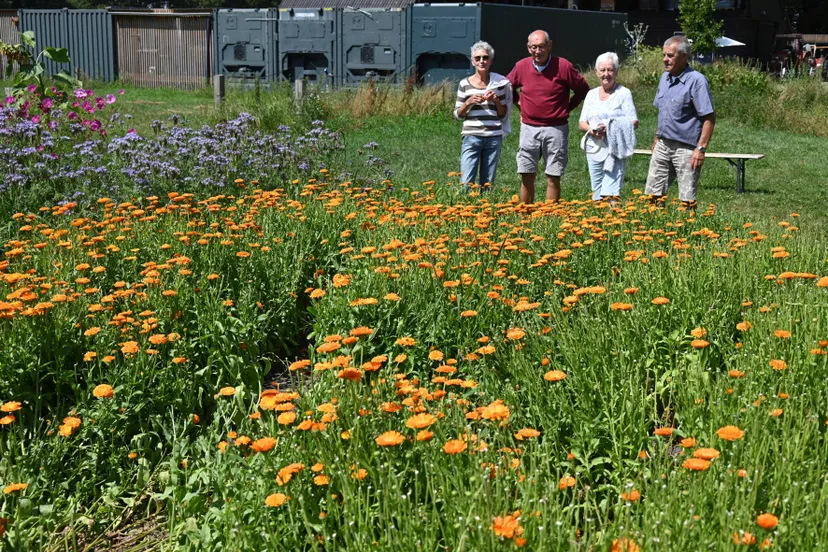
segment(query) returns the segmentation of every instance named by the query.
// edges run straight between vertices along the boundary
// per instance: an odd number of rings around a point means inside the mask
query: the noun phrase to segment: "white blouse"
[[[599,95],[600,86],[589,91],[584,101],[579,121],[588,123],[594,127],[602,124],[606,124],[610,119],[622,117],[628,117],[634,120],[638,120],[636,111],[630,90],[618,84],[612,94],[606,100],[601,101]]]

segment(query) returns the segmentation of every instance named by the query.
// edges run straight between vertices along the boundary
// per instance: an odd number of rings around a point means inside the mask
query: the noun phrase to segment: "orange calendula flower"
[[[720,452],[713,448],[699,448],[693,452],[693,457],[705,460],[712,460],[720,456]]]
[[[692,348],[697,349],[702,349],[707,348],[710,344],[707,340],[701,339],[693,339],[690,344]]]
[[[523,428],[518,431],[515,435],[516,440],[521,440],[535,438],[540,436],[541,432],[535,429],[531,428]]]
[[[394,431],[386,431],[375,439],[376,444],[379,446],[386,447],[397,446],[405,441],[405,437],[398,432]]]
[[[574,487],[576,483],[576,479],[571,476],[565,476],[560,479],[559,484],[559,489],[564,490],[567,488]]]
[[[756,520],[757,525],[766,530],[771,530],[775,528],[778,524],[779,520],[777,516],[769,513],[763,513],[758,516]]]
[[[443,360],[444,359],[444,355],[441,351],[437,350],[434,350],[429,353],[428,357],[430,360],[439,362]]]
[[[311,365],[311,361],[307,359],[304,359],[295,361],[288,366],[289,371],[294,371],[309,367]]]
[[[670,427],[659,427],[654,430],[654,435],[659,436],[668,437],[672,435],[674,428]]]
[[[790,331],[779,329],[774,331],[774,335],[778,338],[782,339],[786,339],[790,338],[791,334]]]
[[[266,506],[271,507],[279,507],[286,503],[288,499],[287,495],[280,493],[274,493],[267,496],[265,500]]]
[[[400,337],[395,341],[395,345],[399,345],[401,346],[408,347],[415,346],[416,342],[413,338],[409,337]]]
[[[465,310],[460,313],[460,316],[464,318],[477,316],[478,312],[474,310]]]
[[[228,386],[224,387],[222,387],[219,391],[219,395],[227,397],[232,396],[234,395],[236,391],[234,387]]]
[[[433,432],[426,430],[422,430],[417,433],[415,440],[421,442],[430,441],[434,436]]]
[[[782,371],[787,369],[788,365],[786,361],[778,359],[774,359],[769,362],[771,368],[777,371]]]
[[[521,328],[512,328],[507,331],[506,337],[511,340],[519,340],[523,338],[526,334],[525,330]]]
[[[250,445],[250,449],[256,452],[260,453],[267,452],[274,448],[277,442],[276,438],[268,437],[264,437],[253,441]]]
[[[16,419],[16,417],[12,414],[7,414],[6,416],[0,417],[0,426],[2,426],[11,425]]]
[[[501,400],[497,400],[481,409],[481,417],[488,420],[507,420],[510,416],[510,410]]]
[[[314,484],[318,486],[324,486],[329,485],[329,479],[326,475],[322,474],[315,476],[313,479]]]
[[[363,375],[362,371],[356,368],[350,367],[339,371],[337,375],[338,378],[347,380],[352,381],[356,381],[361,379]]]
[[[287,425],[292,424],[296,419],[298,415],[294,412],[284,412],[277,417],[277,422],[281,425]]]
[[[333,342],[328,342],[324,343],[318,347],[317,346],[316,352],[321,354],[322,353],[327,353],[332,352],[337,350],[341,347],[340,343],[331,341]]]
[[[552,370],[544,373],[544,379],[547,381],[554,382],[561,381],[566,378],[566,373],[562,371],[558,370]]]
[[[431,414],[426,413],[422,413],[413,416],[407,419],[405,423],[406,427],[410,429],[424,429],[437,422],[437,417]]]
[[[640,498],[640,491],[634,489],[628,492],[621,493],[621,499],[625,501],[632,502],[638,501]]]
[[[443,447],[444,452],[448,454],[453,455],[463,452],[467,449],[467,445],[466,441],[459,439],[454,439],[446,442]]]
[[[752,534],[748,532],[741,532],[743,533],[734,532],[732,536],[732,540],[734,545],[743,545],[750,546],[755,545],[757,541],[756,537]]]
[[[720,428],[717,432],[718,437],[725,440],[732,441],[742,439],[744,435],[744,431],[740,429],[736,426],[731,425]]]
[[[698,458],[689,458],[682,463],[683,467],[692,471],[703,471],[707,470],[710,466],[710,461]]]
[[[8,485],[3,488],[3,493],[7,495],[24,490],[28,487],[28,483],[14,483]]]
[[[693,437],[687,437],[689,438],[685,438],[680,441],[681,446],[685,448],[690,448],[696,445],[697,440]]]
[[[8,413],[12,413],[17,411],[22,408],[22,403],[15,401],[9,401],[4,403],[0,407],[0,411]]]
[[[111,385],[105,384],[100,384],[95,387],[93,391],[93,396],[100,399],[111,399],[114,395],[114,390]]]
[[[652,304],[657,305],[665,305],[670,303],[670,301],[667,297],[660,296],[655,298],[651,301]]]
[[[368,327],[362,326],[353,329],[350,331],[350,335],[356,337],[361,337],[370,335],[374,333],[374,330]]]
[[[522,534],[523,530],[519,523],[519,516],[507,515],[494,518],[491,528],[496,536],[503,537],[507,539],[511,539]]]
[[[615,302],[610,305],[610,309],[614,311],[628,311],[632,309],[633,305],[629,303],[619,302]]]
[[[633,539],[628,538],[614,539],[610,551],[611,552],[641,552],[641,549]]]
[[[140,348],[137,342],[133,341],[128,341],[120,344],[122,354],[135,354],[139,352]]]
[[[707,331],[705,328],[701,327],[697,327],[690,331],[691,336],[697,339],[701,339],[707,336]]]

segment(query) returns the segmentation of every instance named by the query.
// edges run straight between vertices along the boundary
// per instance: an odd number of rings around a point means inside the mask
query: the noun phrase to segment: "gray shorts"
[[[680,201],[696,202],[701,168],[695,170],[691,168],[691,163],[694,147],[670,139],[659,139],[653,151],[650,162],[645,190],[646,195],[665,196],[673,180],[678,180],[679,192]]]
[[[538,127],[521,124],[519,148],[517,154],[517,172],[521,174],[537,174],[539,157],[543,156],[545,164],[545,173],[550,176],[563,176],[566,167],[568,155],[568,124],[546,127]]]

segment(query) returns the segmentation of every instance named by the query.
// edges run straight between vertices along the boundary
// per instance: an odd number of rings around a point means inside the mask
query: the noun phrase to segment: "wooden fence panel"
[[[212,23],[210,13],[198,14],[145,13],[137,14],[114,13],[118,56],[118,72],[120,81],[142,87],[163,88],[195,89],[207,86],[214,72],[212,49],[209,44],[210,34],[208,27]]]
[[[15,10],[0,10],[0,41],[13,45],[19,43],[17,27],[13,24],[13,18],[18,18],[18,12]],[[5,57],[0,56],[0,79],[5,79],[6,63]]]

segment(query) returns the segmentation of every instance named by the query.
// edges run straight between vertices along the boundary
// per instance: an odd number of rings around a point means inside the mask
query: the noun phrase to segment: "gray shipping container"
[[[279,36],[279,67],[280,77],[289,81],[306,80],[321,84],[332,84],[336,82],[335,72],[339,64],[337,60],[336,11],[332,8],[284,8],[279,10],[278,32]]]
[[[217,9],[215,24],[215,45],[216,73],[238,78],[258,78],[268,81],[279,80],[277,45],[278,27],[278,11],[274,9]]]
[[[372,78],[389,82],[398,82],[406,72],[409,64],[407,53],[407,28],[408,18],[405,10],[397,8],[390,9],[374,8],[359,9],[346,8],[338,10],[339,18],[338,32],[340,65],[336,70],[338,84],[357,84]]]
[[[105,10],[32,10],[22,9],[20,13],[20,31],[34,31],[38,54],[45,47],[68,48],[71,64],[59,64],[49,61],[45,63],[47,72],[54,74],[62,70],[84,79],[90,78],[111,83],[115,78],[115,50],[111,15]]]
[[[457,81],[474,72],[470,58],[470,47],[480,39],[490,43],[496,52],[492,70],[506,75],[517,61],[529,55],[526,46],[528,35],[535,30],[547,30],[553,41],[552,54],[567,59],[578,67],[591,66],[598,55],[609,50],[623,55],[627,36],[623,27],[628,15],[622,13],[477,3],[473,4],[415,4],[410,10],[411,16],[410,48],[411,62],[420,80],[425,83],[437,83],[444,80]]]

